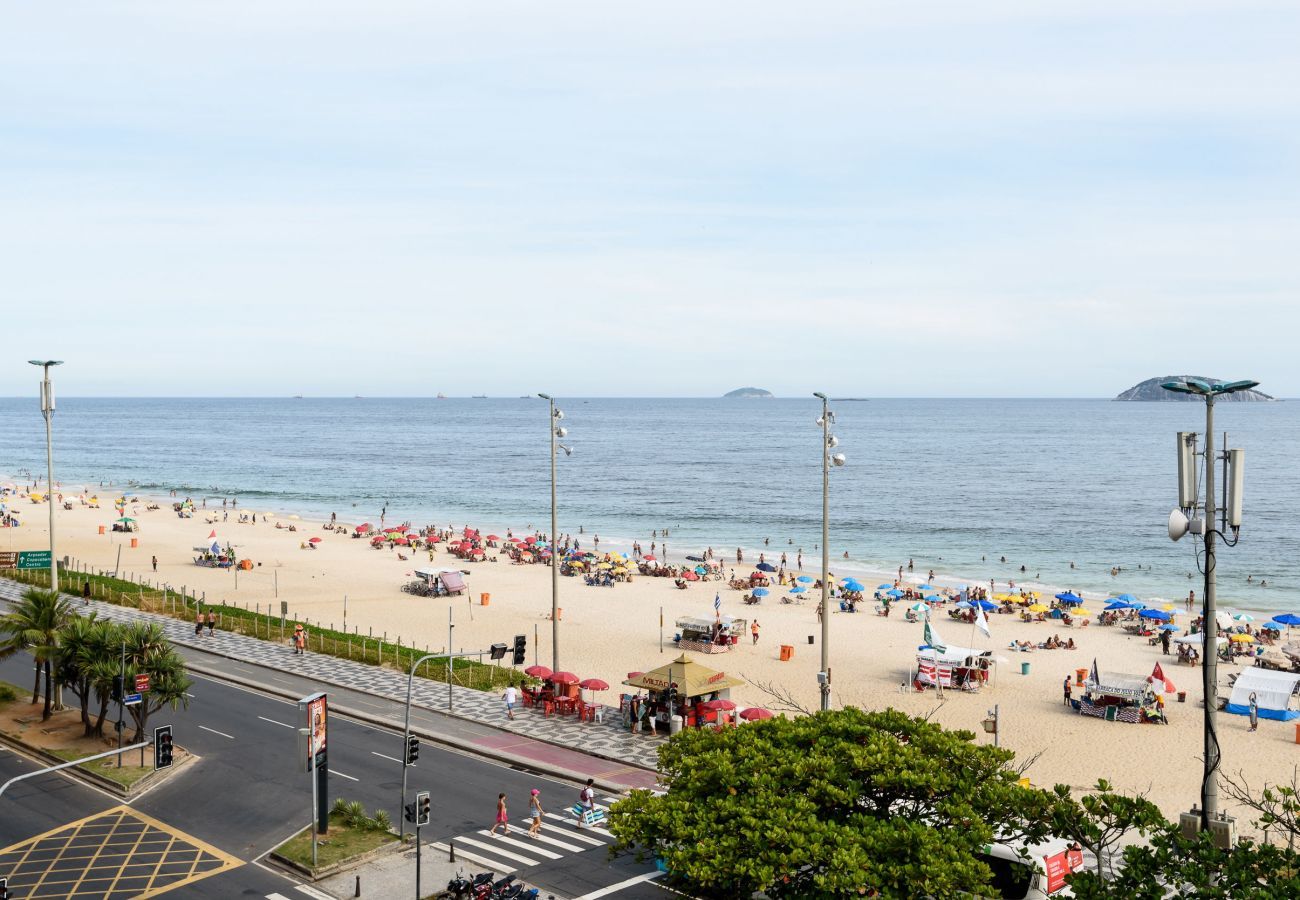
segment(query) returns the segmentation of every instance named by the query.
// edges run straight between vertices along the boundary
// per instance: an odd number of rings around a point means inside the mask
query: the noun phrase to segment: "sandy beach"
[[[872,708],[892,706],[976,733],[985,742],[979,723],[997,703],[1002,723],[1001,743],[1023,760],[1039,754],[1027,774],[1037,784],[1065,783],[1082,790],[1104,777],[1124,791],[1146,792],[1170,817],[1190,807],[1199,794],[1201,742],[1200,672],[1119,629],[1022,623],[1011,616],[990,615],[991,639],[939,613],[934,623],[949,644],[995,649],[1001,661],[991,684],[978,694],[916,692],[904,686],[923,626],[905,622],[899,609],[887,619],[873,614],[870,602],[858,614],[831,614],[834,702]],[[256,607],[287,602],[290,616],[342,628],[345,604],[347,628],[440,650],[446,646],[449,608],[455,625],[453,649],[481,648],[527,634],[529,662],[551,663],[550,576],[546,566],[461,561],[440,550],[431,565],[470,570],[464,597],[419,598],[400,591],[416,566],[429,566],[428,552],[408,552],[409,560],[313,522],[255,508],[257,524],[238,524],[236,510],[223,522],[221,509],[200,509],[190,520],[176,517],[169,498],[156,498],[161,509],[149,511],[145,497],[127,507],[142,528],[136,536],[111,532],[113,491],[104,490],[98,508],[57,509],[57,552],[97,568],[125,573],[205,594],[208,600]],[[618,688],[629,671],[661,666],[676,656],[674,621],[681,616],[712,618],[715,593],[721,593],[722,613],[761,623],[761,638],[755,646],[747,638],[728,653],[695,658],[747,680],[732,696],[743,706],[773,704],[758,684],[777,683],[810,709],[816,707],[820,646],[815,591],[799,605],[781,605],[779,587],[758,606],[746,606],[726,582],[699,582],[679,591],[668,578],[640,578],[611,588],[588,587],[578,578],[560,578],[560,664],[581,677],[598,676]],[[1158,661],[1188,701],[1168,703],[1168,726],[1109,723],[1076,715],[1062,704],[1061,680],[1095,659],[1102,671],[1147,676]],[[1252,735],[1245,717],[1225,714],[1219,718],[1224,772],[1243,771],[1253,784],[1288,777],[1299,759],[1294,724],[1264,720]],[[46,548],[47,508],[22,499],[23,527],[0,529],[0,551]],[[213,530],[223,546],[230,541],[256,567],[237,574],[194,566],[192,547],[210,543]],[[1042,641],[1053,633],[1074,638],[1078,649],[1019,653],[1005,649],[1012,640]],[[1220,694],[1238,666],[1220,664]],[[795,648],[792,660],[780,661],[782,644]],[[314,551],[301,547],[310,537],[322,538]]]

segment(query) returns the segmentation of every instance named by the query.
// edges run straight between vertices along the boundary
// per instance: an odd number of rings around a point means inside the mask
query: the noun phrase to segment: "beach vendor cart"
[[[623,684],[635,689],[636,693],[621,695],[620,709],[625,727],[648,733],[676,733],[683,727],[700,727],[718,723],[720,715],[726,712],[716,706],[708,709],[708,700],[727,700],[730,689],[745,684],[741,678],[706,667],[683,654],[669,664],[645,673],[631,673]]]
[[[112,523],[111,530],[115,532],[135,533],[140,530],[139,525],[136,519],[129,517],[121,517]]]
[[[748,626],[747,620],[726,616],[712,619],[688,617],[676,619],[675,626],[678,630],[673,640],[680,649],[710,654],[728,652],[744,635]]]
[[[194,558],[195,565],[211,568],[229,568],[235,565],[236,560],[233,546],[229,545],[223,550],[218,542],[214,540],[210,545],[195,546],[193,549],[196,554]]]
[[[1134,723],[1166,723],[1163,698],[1165,685],[1158,680],[1137,675],[1100,672],[1095,660],[1085,684],[1083,696],[1070,703],[1079,714],[1111,721]]]
[[[415,579],[402,586],[401,591],[419,596],[446,596],[462,594],[467,589],[460,570],[418,568],[414,570]]]
[[[928,687],[935,687],[973,692],[978,691],[988,681],[995,659],[991,651],[945,645],[941,648],[925,645],[916,652],[914,686],[918,691]]]

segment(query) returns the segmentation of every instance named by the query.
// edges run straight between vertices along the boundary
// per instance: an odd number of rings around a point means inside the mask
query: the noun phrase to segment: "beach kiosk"
[[[987,682],[994,660],[991,650],[983,650],[946,645],[942,647],[924,646],[918,649],[916,655],[914,685],[918,691],[928,687],[938,687],[972,692],[977,691]]]
[[[716,619],[683,617],[676,620],[675,627],[679,630],[674,640],[680,649],[710,654],[727,652],[744,636],[748,623],[746,619],[739,619],[729,616],[722,616]]]
[[[402,586],[402,591],[420,596],[448,596],[461,594],[467,589],[460,570],[444,569],[416,568],[414,572],[416,579]]]
[[[632,673],[623,683],[638,692],[622,695],[620,707],[625,725],[630,727],[639,722],[646,731],[675,733],[683,727],[697,727],[718,723],[719,710],[703,710],[702,704],[712,699],[727,700],[731,688],[744,685],[743,679],[704,666],[683,654],[667,665],[645,673]]]
[[[1165,722],[1163,698],[1164,686],[1160,681],[1137,675],[1113,673],[1100,673],[1095,662],[1085,683],[1083,697],[1070,703],[1080,714],[1118,722],[1139,723]]]

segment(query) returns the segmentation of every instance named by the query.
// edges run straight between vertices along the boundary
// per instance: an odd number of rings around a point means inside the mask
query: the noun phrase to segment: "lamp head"
[[[55,366],[63,364],[63,361],[57,360],[29,360],[29,364],[42,367],[46,367]]]
[[[824,393],[818,392],[813,392],[813,396],[824,401],[828,399]]]
[[[562,444],[557,446],[562,450],[563,450],[566,456],[571,456],[573,452],[573,448]]]
[[[836,453],[831,456],[831,464],[836,467],[843,467],[846,463],[846,456],[842,453]]]
[[[560,427],[556,427],[555,433],[558,438],[563,438],[567,436],[568,432],[566,428]]]
[[[537,396],[542,399],[549,401],[553,399],[550,395],[543,393],[538,393]]]

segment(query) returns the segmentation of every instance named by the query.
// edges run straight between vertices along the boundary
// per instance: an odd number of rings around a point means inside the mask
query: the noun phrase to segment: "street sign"
[[[17,569],[36,569],[49,568],[51,564],[51,553],[48,549],[38,551],[22,551],[18,552]]]
[[[123,706],[131,706],[140,704],[142,701],[142,695],[138,693],[127,694],[123,701]]]
[[[14,569],[17,565],[18,553],[15,551],[0,551],[0,569]]]
[[[138,693],[148,692],[150,687],[150,676],[147,674],[136,674],[134,680],[135,691]]]

